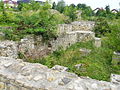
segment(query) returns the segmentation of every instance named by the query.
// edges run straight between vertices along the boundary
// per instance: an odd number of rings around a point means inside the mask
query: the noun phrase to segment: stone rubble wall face
[[[88,32],[86,31],[91,31],[93,29],[94,23],[95,22],[85,21],[76,22],[78,21],[74,22],[70,23],[72,24],[62,24],[58,25],[58,36],[56,40],[52,40],[50,41],[51,47],[47,46],[49,45],[47,44],[42,41],[42,37],[40,36],[33,36],[35,35],[28,36],[24,37],[26,38],[21,39],[21,41],[17,43],[12,41],[1,41],[0,44],[0,56],[6,56],[15,58],[19,57],[17,56],[18,52],[19,52],[26,55],[28,57],[36,58],[36,57],[38,58],[46,55],[51,52],[56,50],[60,47],[64,47],[62,48],[65,49],[73,44],[77,43],[75,42],[79,42],[93,40],[94,36],[94,33],[85,33],[84,32],[84,31]],[[75,32],[77,31],[83,31],[83,32]],[[50,51],[49,49],[50,47]]]
[[[0,57],[0,90],[119,90],[120,88],[120,84],[116,84],[109,82],[104,81],[100,81],[92,79],[85,77],[79,77],[76,75],[75,74],[64,71],[60,72],[62,71],[54,70],[50,69],[43,65],[39,64],[35,64],[24,62],[23,61],[19,59],[15,59],[8,57]]]
[[[62,35],[57,38],[57,40],[53,40],[51,43],[52,47],[52,51],[54,51],[58,49],[59,47],[63,47],[61,48],[65,49],[71,45],[77,42],[76,39],[77,41],[77,34],[64,34],[66,35]]]
[[[0,56],[10,57],[17,58],[18,56],[18,54],[17,43],[13,41],[1,41],[0,44]]]
[[[42,41],[42,37],[40,36],[35,36],[35,37],[31,35],[32,36],[28,36],[23,39],[22,38],[18,45],[18,51],[23,54],[24,54],[28,57],[37,58],[47,55],[48,51],[49,53],[48,46],[43,42]]]
[[[61,35],[56,39],[58,40],[53,40],[51,43],[52,47],[52,51],[54,51],[58,49],[59,47],[63,47],[61,48],[65,49],[73,44],[77,43],[78,42],[83,42],[87,41],[92,40],[94,39],[95,35],[93,32],[89,31],[84,31],[86,32],[82,31],[84,32],[70,31],[72,32],[68,32],[65,34]]]
[[[95,25],[95,22],[89,21],[74,21],[76,22],[72,22],[71,24],[62,24],[58,25],[58,34],[62,34],[67,32],[76,31],[92,31]]]
[[[78,31],[80,30],[85,31],[92,31],[94,27],[95,23],[96,22],[88,21],[76,21],[71,23],[72,25],[72,30],[75,31],[73,30]]]

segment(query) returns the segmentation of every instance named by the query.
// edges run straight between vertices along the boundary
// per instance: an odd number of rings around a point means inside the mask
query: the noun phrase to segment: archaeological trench
[[[42,37],[40,36],[36,36],[36,37],[31,35],[25,37],[18,42],[6,40],[4,41],[0,40],[0,90],[120,90],[120,75],[112,74],[111,75],[111,82],[101,81],[95,80],[88,77],[79,77],[75,74],[73,73],[67,72],[68,68],[62,66],[56,65],[50,69],[46,66],[36,63],[31,63],[25,62],[25,61],[18,58],[18,53],[20,52],[30,57],[38,57],[38,58],[46,55],[49,53],[51,53],[56,50],[61,46],[65,49],[73,44],[77,42],[83,42],[91,40],[94,40],[94,44],[97,48],[101,46],[101,40],[100,38],[96,38],[94,33],[92,30],[95,24],[94,22],[88,21],[82,21],[78,22],[76,21],[69,24],[64,24],[58,25],[58,33],[57,31],[58,36],[56,39],[52,40],[48,43],[47,44],[43,42],[42,41]],[[0,32],[0,36],[4,36],[4,33]],[[35,56],[34,53],[37,52]]]

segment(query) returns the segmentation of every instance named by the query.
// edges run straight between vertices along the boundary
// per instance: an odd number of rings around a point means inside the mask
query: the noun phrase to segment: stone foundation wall
[[[24,62],[23,61],[19,59],[15,59],[8,57],[0,57],[0,90],[119,90],[120,88],[120,84],[112,83],[110,82],[100,81],[85,77],[79,77],[76,75],[75,74],[64,71],[59,71],[56,69],[50,69],[43,65],[39,64],[35,64]]]

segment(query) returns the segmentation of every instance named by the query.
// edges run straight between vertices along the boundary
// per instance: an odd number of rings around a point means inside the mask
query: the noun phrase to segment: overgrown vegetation
[[[29,3],[31,4],[25,3],[20,3],[17,10],[13,9],[5,8],[3,2],[0,2],[0,27],[6,27],[0,30],[1,32],[2,30],[5,34],[5,39],[15,40],[19,40],[25,36],[26,35],[31,34],[38,35],[42,35],[44,39],[44,40],[48,40],[57,36],[56,32],[57,32],[56,26],[59,24],[64,23],[69,23],[69,22],[77,20],[77,16],[76,13],[77,9],[82,11],[82,20],[92,20],[96,22],[96,24],[94,30],[96,37],[98,37],[102,38],[102,47],[98,48],[94,47],[93,42],[93,41],[88,42],[84,43],[77,43],[66,50],[60,49],[59,50],[54,52],[48,56],[41,59],[34,60],[31,58],[32,59],[27,59],[27,61],[35,63],[41,63],[48,66],[48,67],[52,67],[57,64],[60,65],[68,67],[70,72],[73,72],[81,76],[88,76],[95,79],[101,80],[105,80],[109,81],[110,74],[113,73],[120,74],[120,65],[113,65],[111,64],[113,52],[115,51],[120,52],[120,11],[115,10],[118,13],[114,13],[110,10],[110,6],[106,6],[105,9],[98,8],[94,10],[91,9],[91,7],[84,4],[80,4],[76,5],[72,4],[68,6],[68,4],[67,6],[63,0],[59,2],[56,4],[54,1],[52,8],[48,2],[44,3],[44,5],[33,1]],[[79,50],[81,48],[86,48],[91,50],[92,52],[86,56],[82,55]],[[73,66],[77,64],[83,64],[79,70]],[[24,55],[20,54],[20,58],[24,57]],[[53,9],[55,10],[51,10],[51,8]]]
[[[0,24],[6,25],[5,24],[12,26],[11,25],[16,27],[11,27],[14,29],[11,31],[6,32],[6,36],[10,38],[8,39],[13,39],[14,36],[9,32],[15,33],[13,34],[19,37],[18,38],[22,37],[21,36],[21,35],[32,34],[38,35],[42,35],[45,40],[49,40],[50,38],[54,38],[56,35],[56,28],[57,24],[64,23],[67,19],[68,18],[63,15],[59,13],[55,14],[57,13],[52,13],[50,9],[51,7],[48,3],[47,1],[44,5],[43,5],[39,3],[32,1],[30,4],[26,3],[24,3],[20,4],[19,9],[17,9],[21,11],[13,12],[15,11],[10,11],[6,9],[1,6],[1,13],[2,13],[0,17]],[[2,2],[1,4],[3,4]]]

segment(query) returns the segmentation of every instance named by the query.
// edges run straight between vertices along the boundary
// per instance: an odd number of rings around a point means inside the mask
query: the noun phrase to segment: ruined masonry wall
[[[95,25],[95,22],[91,21],[76,21],[74,22],[73,22],[69,24],[59,24],[58,27],[58,34],[62,34],[67,32],[76,31],[92,31]]]
[[[52,51],[54,51],[58,49],[59,47],[63,47],[61,48],[65,49],[73,44],[77,43],[78,42],[83,42],[91,40],[93,40],[95,36],[94,32],[88,31],[73,31],[69,32],[66,32],[66,34],[60,35],[57,39],[52,41],[51,43],[52,47]]]
[[[24,62],[23,61],[19,59],[15,59],[8,57],[0,57],[0,90],[119,90],[120,88],[120,84],[116,84],[108,82],[102,81],[100,81],[84,77],[79,77],[76,75],[75,74],[64,71],[61,72],[56,70],[49,69],[45,66],[40,64],[35,64]]]
[[[0,56],[10,57],[17,58],[18,56],[18,52],[17,43],[12,41],[1,41],[0,44]]]

